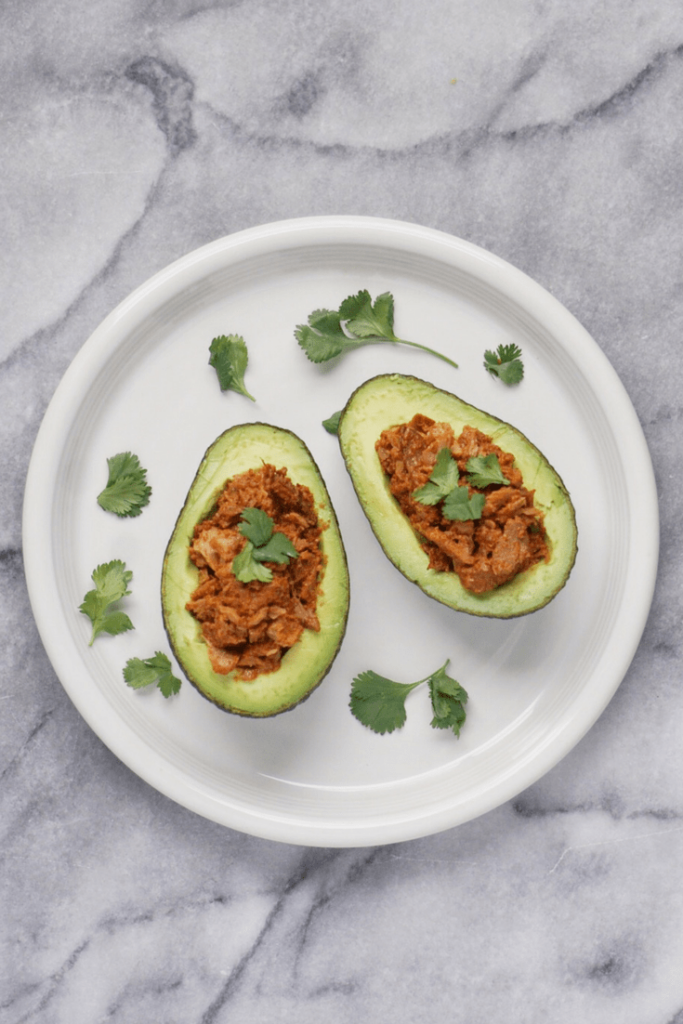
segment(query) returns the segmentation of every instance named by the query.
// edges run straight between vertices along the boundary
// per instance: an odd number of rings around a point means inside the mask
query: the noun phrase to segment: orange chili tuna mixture
[[[196,525],[189,551],[190,558],[199,569],[199,584],[185,607],[200,621],[213,670],[222,674],[235,670],[241,679],[252,679],[260,674],[277,670],[285,652],[296,643],[305,628],[319,632],[320,626],[316,612],[320,572],[323,565],[320,539],[323,528],[319,522],[312,493],[306,486],[292,483],[285,470],[266,464],[259,469],[249,470],[227,481],[213,514]],[[239,582],[232,572],[232,561],[248,542],[238,529],[243,511],[249,507],[261,508],[274,522],[274,530],[287,536],[299,553],[286,564],[266,563],[272,571],[272,581]]]
[[[389,479],[391,491],[421,539],[422,546],[429,556],[429,568],[442,571],[455,571],[466,589],[478,595],[494,589],[537,563],[548,559],[549,553],[543,523],[543,513],[534,507],[534,492],[524,488],[521,472],[514,466],[514,456],[497,447],[488,435],[470,426],[465,426],[457,441],[449,424],[437,422],[419,413],[409,422],[383,431],[375,446],[382,466]],[[432,474],[439,449],[449,448],[458,465],[461,486],[466,483],[466,464],[471,457],[495,454],[508,485],[490,485],[480,491],[487,498],[479,520],[451,521],[443,515],[440,506],[424,505],[413,497],[413,492],[425,484]],[[479,490],[469,485],[470,495]]]

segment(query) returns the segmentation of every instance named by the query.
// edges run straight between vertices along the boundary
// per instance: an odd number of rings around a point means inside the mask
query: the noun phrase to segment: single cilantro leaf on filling
[[[254,401],[254,397],[248,392],[244,381],[244,377],[248,362],[248,353],[246,344],[240,335],[222,335],[214,338],[209,346],[210,356],[209,363],[216,371],[221,391],[231,390],[241,394]]]
[[[407,345],[435,355],[453,367],[458,367],[450,358],[422,344],[397,337],[394,331],[394,299],[390,292],[382,293],[373,302],[367,289],[361,291],[344,299],[338,310],[319,309],[309,314],[307,324],[300,324],[295,327],[295,337],[308,358],[314,363],[321,363],[366,344],[373,343],[393,343]]]
[[[141,466],[138,456],[130,452],[124,452],[107,459],[108,471],[107,485],[97,497],[98,504],[105,510],[113,513],[120,517],[137,517],[149,502],[152,491],[146,480],[146,470]]]
[[[372,670],[363,671],[353,680],[349,705],[354,716],[366,727],[379,734],[390,733],[404,726],[407,716],[405,704],[408,694],[417,687],[427,682],[434,716],[430,724],[433,728],[451,729],[457,737],[466,717],[464,706],[468,699],[468,693],[454,679],[446,674],[447,660],[443,666],[428,676],[413,683],[401,683],[382,676]]]
[[[233,573],[238,580],[245,583],[253,581],[268,582],[272,581],[272,571],[262,563],[271,562],[278,564],[287,564],[290,558],[298,558],[298,552],[287,536],[281,532],[274,530],[274,523],[271,517],[261,509],[254,507],[247,507],[243,511],[238,529],[247,540],[247,544],[233,560],[232,569]]]
[[[132,658],[128,660],[122,674],[126,682],[131,688],[140,689],[156,683],[165,698],[178,693],[181,687],[181,680],[173,675],[169,658],[163,652],[156,651],[154,657],[148,659]]]
[[[509,485],[510,481],[503,475],[499,460],[496,454],[492,453],[486,456],[474,456],[469,459],[466,466],[469,482],[473,487],[484,488],[492,484]]]
[[[484,356],[484,366],[492,375],[497,377],[507,385],[512,385],[520,382],[524,375],[524,367],[521,359],[522,351],[515,343],[505,345],[499,345],[496,351],[486,350]]]
[[[424,505],[435,505],[444,498],[458,485],[459,475],[458,465],[449,448],[443,447],[438,452],[434,468],[427,484],[424,485],[413,492],[413,497]]]
[[[81,612],[91,619],[92,631],[89,645],[91,646],[100,633],[116,635],[134,628],[129,616],[119,610],[110,610],[112,605],[131,593],[128,587],[133,575],[132,571],[126,569],[125,563],[119,560],[115,560],[98,565],[92,574],[92,579],[95,584],[95,588],[87,592],[79,608]]]
[[[475,492],[470,499],[468,486],[458,486],[452,490],[444,500],[443,509],[444,518],[455,521],[477,520],[481,518],[486,499],[483,494]]]

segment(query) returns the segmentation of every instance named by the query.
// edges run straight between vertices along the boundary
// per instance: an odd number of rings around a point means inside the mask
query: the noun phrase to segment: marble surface
[[[8,1024],[337,1021],[448,1022],[452,1024],[683,1024],[683,856],[682,535],[680,519],[683,299],[683,13],[677,0],[580,0],[569,6],[556,0],[381,2],[219,0],[7,0],[0,8],[0,103],[2,246],[0,262],[0,426],[1,904],[0,1019]],[[437,835],[374,849],[308,849],[246,836],[205,820],[158,794],[120,763],[82,721],[51,669],[33,622],[22,567],[21,507],[28,460],[43,413],[64,371],[94,328],[133,288],[171,261],[218,236],[277,219],[328,213],[390,217],[436,227],[485,247],[529,273],[575,314],[605,351],[630,394],[650,447],[660,496],[662,555],[652,611],[630,671],[597,724],[562,762],[519,797],[478,819]]]

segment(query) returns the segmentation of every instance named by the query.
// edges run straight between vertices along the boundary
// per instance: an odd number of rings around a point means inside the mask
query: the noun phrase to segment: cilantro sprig
[[[146,480],[146,470],[141,466],[138,456],[130,452],[124,452],[107,459],[108,471],[107,485],[97,497],[98,504],[105,510],[113,513],[120,517],[137,517],[149,502],[152,491]]]
[[[516,344],[512,343],[507,345],[499,345],[496,351],[486,350],[484,356],[484,367],[492,374],[508,385],[518,384],[524,377],[524,367],[521,359],[522,351]]]
[[[232,390],[245,396],[255,402],[254,398],[245,387],[244,377],[248,362],[248,353],[246,344],[242,336],[236,335],[222,335],[214,338],[209,346],[210,356],[209,363],[216,371],[221,391]]]
[[[253,581],[268,582],[272,580],[272,570],[262,563],[271,562],[278,564],[287,564],[290,558],[298,558],[298,552],[287,536],[281,532],[274,530],[274,523],[271,517],[261,509],[254,507],[244,508],[238,529],[241,534],[247,538],[247,543],[240,553],[234,558],[232,567],[233,573],[238,580],[245,583]]]
[[[362,290],[348,297],[341,304],[338,310],[318,309],[308,315],[308,324],[298,324],[295,329],[295,337],[307,356],[312,362],[321,363],[364,345],[374,343],[397,343],[420,349],[438,357],[456,369],[458,365],[446,356],[424,345],[398,337],[394,332],[394,300],[391,292],[382,293],[373,301],[368,290]]]
[[[95,584],[95,588],[87,592],[79,608],[82,613],[89,617],[92,623],[92,630],[89,646],[102,633],[116,635],[135,628],[127,614],[117,609],[110,610],[112,605],[131,593],[128,587],[133,575],[132,571],[126,569],[125,563],[119,560],[98,565],[92,574],[92,579]]]
[[[433,728],[451,729],[457,737],[466,718],[465,706],[469,696],[460,684],[446,673],[447,661],[439,669],[424,678],[412,683],[401,683],[382,676],[370,669],[361,673],[353,680],[349,705],[353,714],[363,725],[380,734],[390,733],[404,726],[407,716],[405,704],[408,694],[419,685],[427,684],[432,705],[433,718],[430,724]]]
[[[140,689],[151,685],[155,683],[165,698],[178,693],[181,687],[181,680],[172,674],[170,659],[162,652],[156,651],[153,658],[143,659],[135,657],[128,660],[123,670],[123,675],[127,685],[134,689]]]

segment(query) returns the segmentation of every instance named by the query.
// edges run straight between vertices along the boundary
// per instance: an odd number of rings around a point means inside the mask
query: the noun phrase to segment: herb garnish
[[[326,419],[321,422],[327,432],[334,435],[338,434],[339,421],[343,410],[339,410]]]
[[[321,363],[366,344],[387,342],[403,344],[420,349],[436,356],[457,369],[457,364],[444,355],[424,345],[397,337],[394,332],[394,299],[390,292],[383,293],[373,302],[368,290],[361,290],[355,295],[347,297],[336,311],[325,309],[316,310],[309,315],[307,325],[296,325],[295,335],[300,345],[310,360],[316,363]]]
[[[146,470],[141,466],[138,456],[129,452],[124,452],[107,459],[108,471],[108,480],[106,486],[97,497],[98,504],[105,510],[113,513],[120,517],[134,517],[140,515],[142,508],[148,504],[152,490],[146,480]]]
[[[349,705],[353,714],[361,723],[379,734],[390,733],[404,725],[406,718],[405,702],[409,692],[424,683],[428,683],[434,718],[430,723],[433,728],[449,728],[458,736],[466,717],[465,706],[469,695],[458,682],[446,674],[447,660],[443,666],[428,676],[413,683],[400,683],[379,675],[371,670],[361,673],[353,681]]]
[[[428,482],[413,492],[413,497],[422,504],[433,506],[443,500],[442,512],[446,519],[459,521],[476,520],[481,518],[486,499],[484,494],[476,492],[470,496],[469,486],[459,484],[460,475],[457,463],[448,447],[443,447],[438,451],[433,471]],[[509,480],[503,476],[498,458],[494,453],[484,457],[478,456],[469,459],[466,466],[470,486],[483,488],[492,484],[509,484]]]
[[[274,531],[274,523],[271,517],[260,508],[250,507],[244,509],[238,529],[241,534],[247,538],[247,543],[241,552],[233,559],[232,572],[239,581],[245,583],[253,581],[268,582],[272,580],[272,571],[261,563],[268,562],[287,564],[290,558],[297,558],[299,553],[286,535],[278,531]]]
[[[499,345],[496,351],[486,350],[484,356],[484,366],[492,375],[496,376],[506,384],[511,385],[518,383],[524,378],[524,367],[521,359],[522,351],[515,343],[507,345]]]
[[[510,481],[503,475],[497,454],[492,453],[486,456],[475,456],[470,458],[466,465],[466,469],[470,484],[478,488],[484,488],[492,484],[509,485]]]
[[[125,563],[119,560],[98,565],[91,575],[96,588],[87,592],[78,610],[90,618],[93,626],[90,642],[90,647],[98,635],[104,632],[113,636],[134,628],[130,618],[120,610],[108,611],[109,607],[132,592],[127,588],[133,576],[132,571],[126,570]]]
[[[165,698],[178,693],[181,686],[181,680],[172,675],[170,659],[162,652],[156,651],[154,657],[148,659],[132,658],[127,661],[123,671],[123,675],[126,682],[131,688],[138,689],[156,683]]]
[[[254,401],[254,397],[247,391],[244,381],[244,376],[248,362],[247,346],[242,337],[238,335],[222,335],[214,338],[210,345],[210,355],[209,364],[216,370],[221,391],[232,390],[245,396]]]

